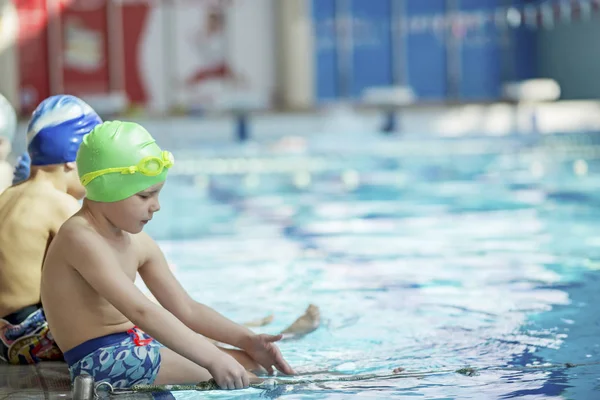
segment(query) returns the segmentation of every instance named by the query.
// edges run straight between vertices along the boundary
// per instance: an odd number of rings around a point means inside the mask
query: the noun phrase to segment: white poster
[[[148,107],[155,110],[176,109],[183,111],[227,109],[239,107],[269,108],[275,82],[273,0],[178,0],[162,5],[151,6],[141,37],[138,68],[147,98]]]

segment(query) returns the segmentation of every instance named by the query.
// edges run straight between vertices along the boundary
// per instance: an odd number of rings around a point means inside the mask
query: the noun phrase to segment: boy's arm
[[[210,370],[214,365],[222,360],[223,353],[214,345],[191,330],[169,312],[151,301],[142,293],[125,273],[108,245],[97,238],[97,234],[93,231],[68,228],[63,239],[69,241],[69,250],[66,256],[67,260],[81,275],[89,285],[133,323],[166,346],[186,358]]]
[[[175,315],[191,329],[211,339],[243,349],[254,335],[252,331],[226,318],[209,307],[193,300],[173,275],[159,246],[146,234],[142,232],[138,236],[142,241],[142,245],[147,253],[147,261],[139,268],[139,273],[148,288],[160,304]]]
[[[162,252],[156,243],[145,233],[138,235],[142,241],[142,246],[147,255],[146,261],[139,270],[140,275],[156,299],[189,327],[193,330],[207,337],[245,350],[255,361],[266,369],[268,373],[272,373],[272,365],[284,373],[290,375],[296,374],[291,366],[287,363],[274,343],[281,339],[281,335],[276,336],[266,335],[257,335],[246,328],[229,320],[209,307],[195,301],[188,295],[172,274]]]
[[[11,166],[7,162],[3,161],[0,160],[0,193],[1,193],[6,189],[12,185],[12,174],[13,174]]]

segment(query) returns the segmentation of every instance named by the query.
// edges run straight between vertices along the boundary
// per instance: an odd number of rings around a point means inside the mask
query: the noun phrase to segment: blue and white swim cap
[[[14,138],[17,126],[17,119],[15,110],[9,102],[4,96],[0,94],[0,136],[8,139],[11,144]]]
[[[39,166],[75,162],[77,153],[84,135],[88,134],[94,127],[103,122],[97,113],[86,103],[77,97],[69,95],[54,95],[42,101],[34,111],[28,127],[27,140],[29,153],[31,157],[31,165]]]

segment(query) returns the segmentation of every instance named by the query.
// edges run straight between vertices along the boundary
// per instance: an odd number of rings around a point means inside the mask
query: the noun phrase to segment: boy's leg
[[[212,378],[208,370],[179,355],[166,347],[160,348],[161,360],[161,365],[154,384],[195,384],[199,382],[208,380]],[[311,304],[303,315],[282,332],[284,335],[284,340],[289,339],[294,339],[305,335],[317,329],[320,323],[320,312],[318,307]],[[250,378],[252,383],[261,381],[254,374],[260,375],[266,374],[266,370],[258,364],[246,353],[240,350],[227,349],[218,347],[223,351],[235,358],[243,367],[251,373]]]
[[[160,348],[161,364],[155,380],[154,384],[158,385],[177,384],[195,384],[213,379],[208,370],[179,355],[166,347]],[[246,353],[236,350],[229,350],[221,349],[236,358],[245,368],[248,364],[250,368],[254,362]],[[251,372],[249,372],[249,378],[251,383],[257,383],[263,380],[258,378]],[[248,363],[249,359],[253,363]]]
[[[282,341],[298,339],[316,330],[320,325],[320,312],[319,307],[311,304],[307,309],[304,314],[299,317],[288,327],[280,332],[284,335]],[[262,319],[245,323],[244,326],[249,327],[256,327],[268,325],[273,319],[271,315]],[[212,339],[206,338],[214,344],[218,345],[220,343]]]
[[[223,351],[235,358],[245,369],[255,375],[267,375],[267,371],[255,361],[244,351],[220,348]],[[316,376],[321,375],[346,376],[350,375],[349,373],[332,370],[320,369],[322,370],[308,370],[299,372],[293,376],[299,377],[302,376]],[[403,372],[405,368],[397,367],[392,370],[392,374],[398,374]],[[256,382],[260,382],[259,377],[253,381]],[[253,382],[252,378],[250,382]]]
[[[305,335],[317,329],[320,324],[320,312],[318,307],[311,304],[302,316],[301,316],[287,328],[281,332],[284,336],[282,340],[296,339]],[[220,347],[217,345],[220,349],[233,357],[247,370],[257,375],[267,374],[267,371],[257,363],[245,352],[241,350],[228,349]]]
[[[281,332],[285,335],[283,340],[290,339],[294,339],[312,332],[318,328],[320,324],[320,311],[317,305],[310,304],[305,313],[296,319],[291,325]],[[266,317],[244,323],[243,325],[247,327],[262,327],[268,325],[273,321],[274,317],[272,314]]]
[[[158,385],[175,384],[195,384],[212,379],[209,371],[165,347],[160,348],[161,360],[161,365],[155,380],[154,384]],[[264,382],[264,379],[257,377],[253,372],[261,373],[267,372],[261,367],[244,352],[237,350],[221,349],[232,356],[249,371],[250,384]],[[306,372],[298,375],[304,375],[308,374],[315,375],[323,374],[332,375],[348,375],[338,372],[321,370],[310,373]],[[402,368],[395,368],[391,373],[398,374],[405,370]]]
[[[283,340],[297,339],[310,333],[317,329],[320,325],[320,311],[318,306],[311,304],[307,309],[303,315],[301,316],[293,323],[287,328],[281,332],[283,335]]]
[[[243,326],[250,328],[253,327],[263,327],[270,324],[274,320],[274,316],[272,315],[268,315],[268,316],[255,320],[243,323]]]
[[[206,369],[183,357],[166,347],[160,348],[161,363],[154,384],[160,385],[171,384],[194,384],[211,379],[212,377]]]

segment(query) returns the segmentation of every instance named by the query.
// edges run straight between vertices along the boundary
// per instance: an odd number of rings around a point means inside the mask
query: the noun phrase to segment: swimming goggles
[[[146,176],[156,176],[162,173],[165,168],[170,169],[174,164],[174,156],[168,151],[162,151],[161,157],[151,156],[144,157],[137,165],[128,167],[120,167],[108,168],[88,173],[81,177],[81,182],[83,186],[87,186],[94,179],[103,175],[112,173],[131,174],[140,173]]]

